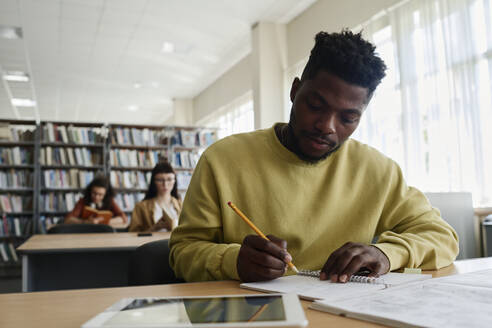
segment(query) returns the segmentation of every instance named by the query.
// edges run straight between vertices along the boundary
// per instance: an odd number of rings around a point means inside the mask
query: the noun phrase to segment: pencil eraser
[[[231,201],[230,200],[227,204],[230,206],[231,205]]]
[[[405,268],[403,273],[408,274],[421,274],[421,269],[419,268]]]

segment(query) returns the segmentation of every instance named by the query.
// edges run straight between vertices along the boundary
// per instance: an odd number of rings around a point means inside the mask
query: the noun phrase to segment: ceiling
[[[1,78],[0,95],[0,118],[17,119],[147,124],[164,123],[172,114],[172,98],[193,98],[231,67],[250,52],[251,44],[250,32],[252,24],[258,21],[287,23],[312,4],[316,0],[0,0],[0,27],[10,26],[21,27],[23,36],[19,39],[0,38],[0,74],[10,71],[21,71],[29,74],[30,82],[11,82]],[[11,98],[31,99],[37,102],[34,107],[12,106]],[[169,54],[162,51],[164,42],[173,42],[175,51]]]

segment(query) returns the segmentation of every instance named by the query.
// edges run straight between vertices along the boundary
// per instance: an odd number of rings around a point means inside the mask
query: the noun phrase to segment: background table
[[[140,237],[135,233],[101,233],[79,234],[57,234],[35,235],[30,238],[17,249],[18,253],[22,256],[22,291],[40,291],[68,289],[112,287],[127,286],[128,280],[128,261],[133,251],[139,246],[152,241],[164,239],[169,239],[170,232],[157,232],[150,236]]]

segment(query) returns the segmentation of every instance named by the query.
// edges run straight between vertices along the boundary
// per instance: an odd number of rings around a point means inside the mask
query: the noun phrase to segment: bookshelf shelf
[[[72,169],[91,170],[103,170],[105,166],[101,165],[86,166],[84,165],[41,165],[41,169],[58,169],[67,170]]]
[[[86,188],[60,188],[42,187],[41,190],[43,192],[75,192],[84,190]]]
[[[104,147],[104,143],[73,143],[53,142],[43,142],[42,141],[41,146],[62,147],[70,147],[79,148],[83,147],[88,148],[102,148]]]
[[[147,188],[114,188],[115,192],[121,193],[130,192],[146,192],[147,190]]]
[[[5,212],[5,215],[8,216],[32,216],[34,212],[32,211],[24,211],[22,212]]]
[[[6,187],[8,188],[2,188],[0,191],[2,193],[20,193],[33,192],[34,190],[34,188],[12,188]]]
[[[0,169],[34,169],[35,166],[30,164],[10,164],[12,165],[4,164],[0,164]]]
[[[34,147],[35,143],[36,142],[28,141],[0,141],[0,147]]]
[[[119,170],[142,171],[150,171],[154,168],[152,167],[134,167],[116,166],[111,166],[110,169],[113,170]]]
[[[44,215],[51,215],[58,216],[63,215],[63,216],[67,214],[70,211],[43,211],[45,210],[39,212],[41,213],[39,214]]]
[[[123,149],[142,150],[165,150],[169,149],[169,146],[165,145],[156,146],[154,145],[145,146],[143,145],[125,145],[117,144],[119,145],[113,144],[110,145],[111,149]]]

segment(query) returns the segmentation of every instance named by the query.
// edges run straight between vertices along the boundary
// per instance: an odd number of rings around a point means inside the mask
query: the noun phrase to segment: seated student
[[[278,123],[267,129],[230,136],[211,145],[202,155],[192,177],[178,227],[174,230],[170,240],[170,263],[177,277],[190,281],[239,279],[243,281],[256,281],[273,279],[286,274],[286,265],[291,259],[298,269],[322,270],[321,278],[344,283],[355,273],[365,267],[374,276],[405,267],[428,269],[437,269],[451,264],[458,252],[458,239],[455,231],[440,216],[421,192],[405,183],[400,167],[394,161],[367,145],[349,138],[356,128],[377,86],[385,74],[385,65],[375,52],[375,47],[359,35],[346,30],[339,33],[320,33],[316,35],[314,47],[300,79],[295,77],[290,92],[292,106],[289,124]],[[264,233],[273,234],[268,241],[256,235],[227,205],[228,200],[236,204]]]
[[[89,223],[98,224],[103,222],[104,218],[100,217],[96,217],[82,218],[83,209],[86,205],[97,210],[108,210],[112,212],[113,216],[108,224],[127,223],[127,217],[114,200],[114,193],[111,185],[107,178],[103,176],[96,176],[90,184],[85,189],[83,196],[76,204],[73,210],[65,216],[64,223]]]
[[[136,204],[131,217],[131,222],[129,228],[129,232],[158,231],[171,231],[177,226],[179,217],[181,210],[181,202],[179,198],[177,190],[176,175],[171,165],[167,161],[156,165],[152,172],[150,184],[144,200]]]

